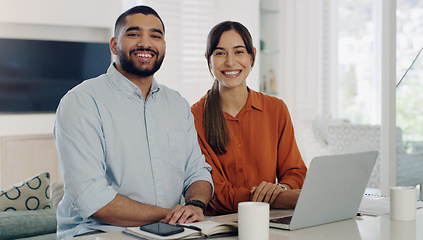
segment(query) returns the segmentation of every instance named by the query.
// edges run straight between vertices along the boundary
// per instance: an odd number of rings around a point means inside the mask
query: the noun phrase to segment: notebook
[[[366,187],[373,169],[378,153],[377,151],[365,152],[315,157],[311,162],[299,197],[295,208],[291,216],[278,217],[270,219],[270,227],[291,230],[314,226],[333,222],[352,218],[356,216]],[[290,222],[283,221],[290,218]]]

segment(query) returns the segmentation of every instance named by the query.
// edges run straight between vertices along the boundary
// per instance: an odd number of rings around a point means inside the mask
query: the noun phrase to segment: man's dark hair
[[[148,6],[143,5],[139,5],[131,8],[127,10],[119,16],[117,20],[116,20],[114,32],[115,38],[117,35],[117,33],[118,29],[126,23],[126,18],[127,16],[140,13],[146,15],[153,15],[157,17],[161,22],[162,23],[163,31],[164,33],[165,28],[164,24],[162,20],[158,14],[155,10]]]

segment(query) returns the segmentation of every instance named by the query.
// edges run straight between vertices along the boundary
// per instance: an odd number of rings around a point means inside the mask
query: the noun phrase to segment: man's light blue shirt
[[[188,102],[177,92],[157,83],[154,78],[147,100],[143,99],[139,88],[119,72],[112,63],[106,73],[96,78],[85,81],[68,92],[62,99],[57,110],[54,134],[61,164],[61,171],[65,184],[65,195],[58,207],[57,217],[58,225],[58,238],[65,238],[93,230],[114,231],[122,228],[104,224],[91,218],[91,215],[109,203],[118,193],[139,202],[170,209],[180,203],[181,197],[192,183],[199,180],[208,181],[213,186],[210,173],[211,167],[206,163],[198,144],[196,131]]]

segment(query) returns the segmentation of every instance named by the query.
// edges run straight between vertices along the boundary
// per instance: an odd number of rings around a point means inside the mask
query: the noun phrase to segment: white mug
[[[240,240],[264,240],[269,239],[269,216],[270,208],[268,203],[260,202],[242,202],[238,204],[238,234]]]
[[[390,216],[391,220],[406,221],[411,221],[416,219],[417,199],[417,192],[415,187],[407,187],[398,186],[390,188]]]

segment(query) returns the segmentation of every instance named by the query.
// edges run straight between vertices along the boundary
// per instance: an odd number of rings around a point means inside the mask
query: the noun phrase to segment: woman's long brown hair
[[[216,78],[205,100],[203,123],[207,142],[216,154],[226,154],[226,146],[230,140],[225,117],[221,105],[221,100],[219,90],[219,82]],[[252,65],[254,65],[255,55],[251,36],[247,28],[239,22],[228,21],[224,21],[213,27],[208,36],[207,43],[206,54],[209,70],[213,77],[213,75],[210,64],[210,59],[220,40],[221,35],[225,32],[233,29],[239,33],[243,40],[247,51],[253,58]]]

